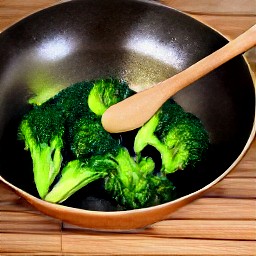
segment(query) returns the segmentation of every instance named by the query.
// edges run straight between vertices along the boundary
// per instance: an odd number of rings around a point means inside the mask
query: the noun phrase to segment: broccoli
[[[115,104],[134,94],[134,91],[131,90],[128,85],[124,80],[121,80],[110,78],[109,79],[99,80],[94,81],[94,86],[89,95],[88,102],[89,107],[93,113],[94,112],[97,116],[102,116],[106,109]]]
[[[92,114],[84,113],[84,117],[76,121],[69,133],[69,145],[75,160],[71,160],[63,169],[61,173],[60,179],[57,183],[45,198],[46,201],[61,203],[81,188],[93,181],[101,178],[105,178],[105,190],[125,209],[130,209],[143,207],[169,201],[173,196],[174,187],[168,179],[158,174],[154,175],[154,170],[155,164],[151,158],[142,158],[139,163],[134,160],[126,148],[123,147],[120,140],[112,138],[112,136],[104,130],[98,117]]]
[[[76,83],[62,90],[57,94],[53,97],[47,101],[47,104],[55,106],[62,110],[65,119],[67,123],[67,127],[69,126],[78,119],[82,117],[86,112],[91,112],[88,106],[88,97],[94,85],[93,81],[84,81],[82,82]]]
[[[68,127],[67,132],[68,141],[67,143],[71,153],[72,153],[71,160],[66,164],[61,173],[60,178],[51,191],[47,195],[45,198],[46,201],[57,203],[61,203],[81,188],[94,181],[105,177],[110,172],[116,168],[116,163],[111,159],[112,153],[115,153],[120,144],[118,140],[113,139],[110,134],[103,129],[99,119],[93,112],[84,112],[84,116],[74,122],[71,127]]]
[[[26,147],[30,150],[33,164],[34,178],[40,197],[44,199],[49,190],[51,185],[54,185],[53,190],[47,195],[46,200],[61,202],[83,186],[92,181],[105,176],[107,170],[112,167],[113,161],[108,159],[106,155],[113,151],[120,144],[119,140],[114,140],[102,127],[100,119],[90,108],[88,104],[88,97],[92,98],[97,94],[101,96],[97,99],[101,99],[92,106],[103,104],[107,107],[126,97],[132,93],[125,82],[117,79],[100,80],[86,81],[74,84],[64,89],[48,100],[38,106],[34,106],[34,110],[30,112],[24,117],[20,126],[20,139],[24,140]],[[55,179],[59,172],[61,178],[56,183]],[[62,158],[64,149],[66,158],[64,162]],[[65,163],[65,166],[60,173],[60,169]],[[72,153],[71,157],[67,152]]]
[[[172,173],[178,170],[183,170],[189,166],[193,168],[203,159],[209,145],[209,138],[208,134],[200,120],[195,115],[185,112],[175,101],[171,100],[164,104],[160,110],[139,130],[135,138],[134,145],[134,149],[137,155],[139,156],[144,148],[148,145],[150,145],[156,148],[160,152],[162,160],[162,166],[161,171],[166,174]]]
[[[25,148],[30,150],[33,166],[34,178],[38,192],[41,198],[45,197],[49,189],[55,178],[60,171],[63,160],[62,152],[64,148],[66,132],[69,123],[71,123],[89,110],[87,102],[89,93],[93,86],[93,82],[81,82],[64,89],[54,96],[39,106],[34,105],[32,110],[25,115],[19,127],[19,139],[24,140],[25,144]]]
[[[119,141],[112,138],[110,134],[103,129],[99,118],[93,113],[84,111],[83,116],[76,120],[74,122],[67,130],[67,146],[72,154],[70,157],[71,159],[62,170],[59,180],[44,200],[55,203],[61,203],[80,189],[90,183],[101,178],[103,178],[111,171],[116,168],[116,164],[110,159],[110,155],[115,152],[115,150],[119,145]]]
[[[72,160],[62,169],[61,176],[60,180],[55,184],[50,192],[46,195],[45,200],[49,202],[56,203],[61,203],[64,201],[80,189],[92,182],[101,178],[104,178],[111,170],[115,168],[114,162],[102,156],[97,156],[95,157],[91,157],[90,159],[82,161],[78,159]]]
[[[83,116],[85,112],[93,113],[99,117],[103,114],[106,109],[112,105],[130,96],[134,93],[131,89],[129,89],[128,85],[125,81],[112,78],[102,79],[87,81],[76,83],[66,88],[53,97],[47,103],[59,106],[63,111],[65,115],[65,119],[71,124],[68,126],[72,126],[72,123]]]
[[[62,154],[62,150],[64,146],[63,136],[64,134],[64,121],[62,113],[57,107],[54,108],[44,104],[39,107],[35,107],[24,116],[19,128],[19,139],[25,141],[25,149],[30,151],[32,159],[34,176],[35,183],[39,194],[41,198],[44,198],[47,193],[57,174],[59,173],[63,159]]]
[[[105,155],[103,154],[114,152],[116,148],[120,145],[120,139],[115,139],[106,131],[102,127],[100,118],[94,114],[89,112],[85,112],[83,117],[77,120],[69,127],[68,134],[68,139],[71,151],[76,158],[82,160],[97,155]]]
[[[116,169],[109,173],[105,178],[105,188],[109,193],[119,204],[123,209],[133,209],[147,207],[170,201],[175,197],[175,188],[171,182],[166,177],[160,173],[154,174],[155,164],[152,158],[141,158],[139,162],[135,161],[130,155],[126,148],[120,148],[118,154],[112,158],[117,163]]]
[[[174,200],[176,188],[167,175],[180,169],[184,169],[190,166],[194,166],[203,159],[209,143],[209,138],[207,133],[199,119],[193,115],[184,111],[175,101],[169,100],[162,107],[145,125],[138,130],[134,140],[134,153],[123,145],[122,135],[112,135],[103,129],[101,122],[101,116],[108,107],[128,97],[134,93],[123,80],[112,79],[87,81],[74,84],[63,90],[39,106],[33,106],[32,110],[25,115],[20,125],[20,137],[25,143],[25,147],[30,151],[33,164],[34,178],[40,197],[47,201],[55,203],[61,203],[83,187],[101,178],[106,192],[115,200],[121,209],[131,209],[147,207]],[[143,156],[142,150],[148,145],[155,147],[161,155],[162,165],[161,170],[156,170],[154,158]]]
[[[167,178],[160,174],[154,175],[154,169],[155,165],[153,160],[150,158],[141,158],[139,162],[135,161],[127,149],[122,146],[119,138],[114,139],[111,135],[102,128],[100,118],[88,112],[82,118],[75,123],[69,135],[70,139],[70,146],[73,153],[77,159],[83,160],[97,155],[102,160],[101,164],[108,163],[108,172],[105,171],[103,175],[105,179],[105,188],[108,192],[120,205],[126,209],[130,209],[139,208],[169,201],[174,197],[174,186]],[[104,171],[103,167],[97,166]],[[78,190],[73,188],[73,192]]]

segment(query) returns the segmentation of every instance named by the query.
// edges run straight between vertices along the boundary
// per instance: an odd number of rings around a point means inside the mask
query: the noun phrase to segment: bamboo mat
[[[256,255],[256,140],[255,138],[250,148],[242,160],[231,173],[201,198],[178,210],[167,219],[144,230],[124,233],[113,233],[95,232],[72,226],[41,214],[26,202],[11,191],[4,184],[0,183],[0,255],[247,255]],[[199,0],[195,1],[187,0],[161,0],[164,4],[177,8],[208,24],[226,36],[232,39],[256,23],[256,0]],[[51,0],[0,0],[0,31],[32,12],[61,1]],[[246,54],[252,68],[256,72],[256,55],[255,48]]]

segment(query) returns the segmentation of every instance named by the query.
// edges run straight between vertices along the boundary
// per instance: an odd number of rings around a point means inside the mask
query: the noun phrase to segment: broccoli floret
[[[65,113],[67,118],[72,122],[77,119],[83,116],[84,112],[87,111],[92,112],[97,115],[101,116],[107,108],[116,103],[130,96],[135,93],[129,88],[127,83],[123,80],[110,78],[106,79],[102,79],[89,81],[85,81],[78,83],[72,85],[61,91],[49,101],[52,103],[57,105],[61,107]]]
[[[26,148],[30,151],[32,159],[33,165],[34,178],[38,192],[41,198],[44,198],[48,191],[50,186],[59,172],[62,164],[62,149],[64,148],[65,134],[68,127],[81,116],[90,111],[87,102],[89,93],[93,86],[93,82],[81,82],[70,86],[60,92],[39,106],[34,106],[32,110],[26,115],[24,117],[19,128],[20,138],[25,141]]]
[[[139,130],[135,138],[134,147],[136,154],[140,155],[142,150],[148,145],[155,147],[160,152],[162,160],[162,171],[166,174],[172,173],[178,170],[182,170],[189,166],[191,167],[195,167],[197,163],[202,161],[209,145],[209,136],[202,123],[197,117],[190,113],[186,113],[179,105],[172,100],[166,102],[160,110]]]
[[[130,89],[128,85],[124,80],[121,80],[110,78],[109,79],[99,80],[94,81],[94,86],[89,95],[88,102],[89,108],[90,108],[92,112],[99,116],[102,116],[106,109],[115,104],[134,94],[134,92]]]
[[[78,159],[85,159],[97,155],[102,155],[114,152],[120,143],[120,140],[112,138],[110,134],[103,129],[100,118],[93,114],[87,112],[83,114],[85,115],[72,124],[74,125],[69,128],[69,132],[68,134],[69,138],[70,148],[74,155]]]
[[[50,186],[59,172],[60,170],[63,158],[62,155],[62,150],[64,146],[63,140],[64,130],[64,122],[62,112],[57,108],[51,107],[43,104],[42,106],[34,108],[24,116],[19,128],[19,139],[24,140],[26,149],[30,151],[33,165],[34,179],[39,194],[42,199],[48,192]]]
[[[116,156],[112,158],[117,164],[116,169],[108,174],[105,179],[105,188],[116,201],[125,209],[133,209],[146,207],[155,205],[167,202],[173,199],[175,194],[175,188],[171,182],[164,176],[160,174],[154,174],[155,162],[150,158],[141,158],[139,162],[135,161],[130,155],[127,149],[121,148]]]
[[[61,177],[59,181],[55,185],[50,192],[46,195],[45,200],[54,203],[61,203],[64,201],[80,189],[92,182],[99,179],[104,177],[115,168],[115,163],[107,158],[108,157],[104,158],[104,156],[98,156],[90,158],[89,160],[82,161],[78,159],[70,161],[63,169],[61,173]]]
[[[63,114],[68,126],[70,125],[78,119],[83,116],[85,112],[91,112],[88,106],[88,96],[94,85],[93,82],[89,81],[86,81],[82,82],[76,83],[66,88],[61,91],[47,102],[49,104],[56,106],[60,109],[62,110]]]

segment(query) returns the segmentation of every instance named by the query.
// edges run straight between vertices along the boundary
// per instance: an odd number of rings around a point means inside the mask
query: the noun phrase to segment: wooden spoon
[[[167,100],[180,90],[184,88],[236,56],[243,53],[256,45],[256,25],[255,25],[233,40],[228,43],[223,47],[204,58],[183,71],[168,79],[150,88],[136,94],[112,106],[106,110],[102,117],[102,124],[105,130],[112,133],[124,132],[140,127],[150,119],[165,102]]]

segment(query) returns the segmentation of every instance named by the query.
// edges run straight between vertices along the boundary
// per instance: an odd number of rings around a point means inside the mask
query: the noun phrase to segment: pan
[[[37,89],[50,88],[56,92],[76,82],[113,76],[126,80],[129,84],[138,85],[134,90],[142,90],[179,72],[226,44],[229,41],[216,31],[185,14],[179,11],[154,2],[139,0],[73,0],[58,4],[30,15],[7,29],[0,34],[0,180],[9,186],[17,193],[38,209],[45,214],[82,227],[100,230],[127,230],[145,227],[163,219],[182,206],[197,198],[228,174],[244,155],[255,135],[255,89],[248,65],[243,56],[238,56],[172,97],[186,110],[194,114],[200,118],[209,133],[211,144],[207,161],[192,172],[178,174],[173,177],[177,192],[177,199],[164,204],[140,209],[123,211],[117,209],[111,202],[97,183],[82,189],[60,205],[43,201],[38,196],[33,179],[32,165],[30,157],[24,150],[24,145],[17,140],[17,128],[22,117],[29,107],[28,100]],[[126,138],[132,140],[133,133]]]

